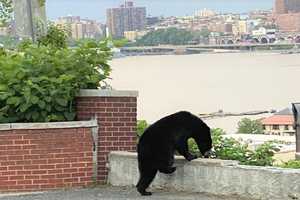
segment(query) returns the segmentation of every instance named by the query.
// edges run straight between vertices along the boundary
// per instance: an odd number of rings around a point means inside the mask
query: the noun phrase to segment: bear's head
[[[197,144],[198,148],[203,156],[206,157],[211,157],[209,156],[213,153],[212,150],[212,140],[210,127],[199,118],[197,116],[193,115],[192,114],[192,118],[190,121],[191,124],[189,124],[190,132],[193,134],[189,136],[192,137],[195,141]]]
[[[212,141],[210,128],[205,124],[204,123],[200,130],[197,131],[193,136],[193,138],[197,144],[198,148],[203,156],[208,158],[209,157],[211,156],[213,152],[212,149]]]

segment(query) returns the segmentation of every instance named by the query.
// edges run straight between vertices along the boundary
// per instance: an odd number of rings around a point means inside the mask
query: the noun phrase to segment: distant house
[[[276,113],[272,116],[262,119],[263,129],[264,127],[264,133],[268,135],[272,135],[289,136],[293,136],[295,135],[294,122],[294,118],[291,109],[287,108],[283,110]]]

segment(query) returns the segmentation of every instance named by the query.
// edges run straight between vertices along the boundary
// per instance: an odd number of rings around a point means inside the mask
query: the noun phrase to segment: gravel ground
[[[216,196],[199,193],[189,193],[173,191],[163,190],[154,190],[152,196],[142,197],[136,192],[135,188],[123,187],[98,186],[93,188],[64,190],[48,192],[27,193],[11,194],[0,194],[0,200],[142,200],[146,199],[157,200],[251,200],[249,199],[244,199],[236,197],[232,197]]]

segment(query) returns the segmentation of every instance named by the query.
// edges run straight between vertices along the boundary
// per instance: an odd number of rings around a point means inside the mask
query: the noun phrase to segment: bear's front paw
[[[188,155],[186,158],[186,160],[191,161],[198,158],[197,157],[196,155]]]

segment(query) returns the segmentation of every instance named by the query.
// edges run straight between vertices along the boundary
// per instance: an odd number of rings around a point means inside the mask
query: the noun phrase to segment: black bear
[[[197,158],[197,156],[191,154],[188,150],[188,146],[187,142],[189,138],[193,138],[195,141],[201,153],[206,157],[210,154],[212,146],[212,141],[210,131],[210,129],[201,119],[187,111],[181,111],[163,118],[154,123],[146,129],[140,139],[137,147],[138,159],[138,166],[140,174],[139,180],[136,186],[138,191],[142,195],[150,195],[153,193],[145,191],[153,180],[157,172],[169,174],[173,173],[177,168],[173,166],[174,160],[174,155],[175,151],[184,156],[189,161]]]

